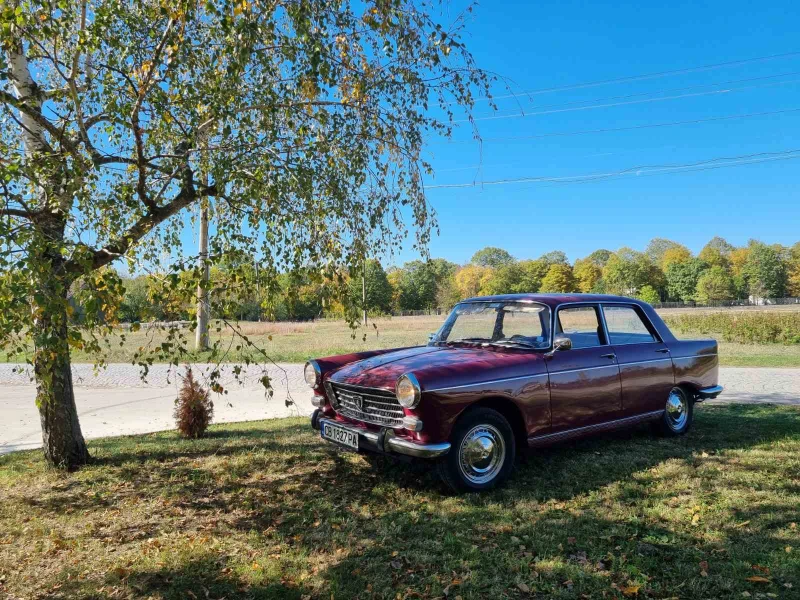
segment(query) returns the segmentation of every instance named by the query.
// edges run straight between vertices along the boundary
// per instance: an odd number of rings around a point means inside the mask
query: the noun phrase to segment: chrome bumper
[[[451,447],[450,443],[423,444],[396,437],[392,429],[385,428],[378,432],[372,431],[323,417],[312,418],[312,427],[316,430],[321,432],[323,425],[327,423],[354,433],[358,435],[359,443],[359,448],[373,452],[390,454],[394,453],[417,458],[436,458],[447,454]]]
[[[696,395],[699,400],[712,399],[716,398],[723,390],[723,386],[719,385],[710,387],[702,388],[698,391]]]

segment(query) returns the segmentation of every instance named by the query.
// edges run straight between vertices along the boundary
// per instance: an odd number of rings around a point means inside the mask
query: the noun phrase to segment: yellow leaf
[[[641,586],[637,585],[632,585],[630,586],[623,587],[619,590],[626,596],[632,596],[637,595],[639,590]]]
[[[759,576],[753,576],[746,578],[746,580],[747,581],[754,583],[769,583],[772,581],[771,580],[765,577]]]
[[[786,553],[791,553],[793,548],[791,547],[793,546],[786,546],[785,549]]]
[[[692,518],[692,523],[693,525],[697,525],[699,523],[700,519],[700,515],[699,513],[695,513]]]

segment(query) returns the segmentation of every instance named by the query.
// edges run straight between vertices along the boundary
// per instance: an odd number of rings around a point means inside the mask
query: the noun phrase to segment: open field
[[[800,367],[800,343],[790,343],[795,339],[800,340],[800,305],[793,306],[716,309],[665,309],[659,312],[673,328],[678,337],[714,337],[720,341],[720,363],[726,366]],[[242,332],[271,359],[278,362],[303,362],[313,357],[373,349],[399,347],[426,344],[428,333],[437,331],[445,316],[419,316],[415,317],[392,317],[372,319],[367,327],[360,326],[353,331],[343,321],[321,320],[313,322],[241,323]],[[107,362],[131,362],[135,351],[141,347],[157,347],[165,338],[163,333],[146,330],[144,326],[139,332],[127,333],[124,341],[116,335],[108,339],[110,349],[106,358]],[[221,339],[225,353],[215,359],[232,362],[248,357],[261,363],[266,356],[245,346],[226,329],[219,333],[212,332],[212,340]],[[189,353],[176,360],[198,362],[216,360],[207,353]],[[72,354],[74,362],[90,362],[92,358],[78,351]],[[7,356],[0,354],[0,361],[19,362],[24,356]],[[735,320],[748,326],[730,328],[729,323]],[[193,347],[193,334],[189,331],[189,347]],[[772,339],[781,340],[785,343],[764,343]]]
[[[699,406],[693,431],[682,439],[653,438],[647,428],[527,453],[508,487],[485,495],[448,496],[426,467],[383,463],[374,468],[358,455],[334,453],[311,432],[304,418],[214,426],[209,439],[185,442],[171,432],[90,442],[94,464],[72,475],[46,469],[38,451],[0,456],[0,594],[13,598],[296,598],[673,598],[796,598],[800,585],[800,410],[793,406]]]

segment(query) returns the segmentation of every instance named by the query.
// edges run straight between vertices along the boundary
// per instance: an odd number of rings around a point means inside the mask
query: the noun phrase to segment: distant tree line
[[[212,269],[211,280],[214,316],[234,320],[307,320],[322,317],[347,317],[362,309],[362,277],[365,273],[366,308],[372,315],[406,311],[447,310],[460,300],[471,296],[529,292],[564,292],[609,293],[635,297],[654,304],[661,302],[687,302],[710,303],[749,298],[800,296],[800,242],[789,247],[752,240],[745,246],[737,247],[716,236],[695,256],[685,245],[663,238],[654,238],[642,252],[626,247],[613,251],[599,249],[571,264],[564,252],[556,250],[534,259],[517,259],[504,249],[489,246],[476,252],[468,264],[461,265],[439,258],[412,261],[386,270],[378,260],[368,260],[366,266],[343,273],[337,281],[323,280],[304,272],[278,275],[270,288],[258,286],[258,264],[221,265]],[[194,318],[194,306],[176,302],[163,292],[157,276],[149,275],[123,280],[124,298],[117,318],[122,321],[173,320]]]

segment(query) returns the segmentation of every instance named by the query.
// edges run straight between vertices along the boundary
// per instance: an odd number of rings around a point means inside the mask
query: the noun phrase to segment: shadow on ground
[[[44,549],[55,531],[74,526],[63,521],[66,506],[86,530],[72,534],[76,549],[69,566],[53,569],[64,556],[44,554],[29,567],[52,573],[41,595],[56,597],[270,598],[441,597],[594,597],[713,598],[768,593],[787,598],[800,588],[800,543],[795,542],[800,492],[800,412],[794,408],[738,406],[699,406],[694,431],[680,439],[655,438],[647,427],[525,453],[507,487],[484,495],[448,496],[426,463],[368,462],[353,454],[333,452],[301,421],[224,425],[206,439],[191,443],[165,433],[92,442],[95,464],[72,478],[45,474],[35,493],[16,486],[11,490],[11,504],[44,527]],[[100,549],[113,549],[97,559],[101,574],[83,579],[78,575]],[[19,459],[2,457],[0,467],[20,473]],[[11,547],[22,544],[22,528],[11,532]],[[22,581],[18,575],[10,575],[5,586]],[[747,581],[757,575],[767,581]]]

